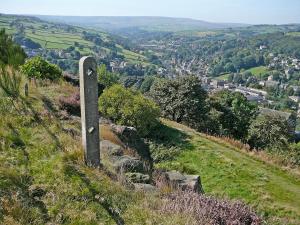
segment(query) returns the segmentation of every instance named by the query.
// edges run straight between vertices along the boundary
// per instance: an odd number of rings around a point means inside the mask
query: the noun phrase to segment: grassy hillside
[[[50,50],[59,50],[66,49],[74,45],[75,42],[82,47],[75,47],[81,54],[86,55],[95,53],[94,52],[93,48],[96,44],[83,38],[82,32],[86,31],[90,33],[99,34],[102,40],[109,42],[116,45],[118,54],[125,57],[125,60],[131,63],[140,63],[142,64],[147,63],[147,59],[141,55],[125,49],[120,45],[114,42],[113,38],[107,33],[86,28],[77,27],[64,24],[53,23],[44,21],[34,17],[9,15],[0,14],[0,29],[5,28],[9,34],[15,34],[20,32],[20,29],[23,29],[23,34],[26,38],[30,38],[31,40],[40,44],[43,49]],[[103,52],[111,52],[115,50],[104,46],[99,46]]]
[[[299,224],[300,218],[300,183],[299,168],[294,171],[289,171],[261,159],[244,151],[240,150],[217,138],[209,138],[187,127],[168,121],[164,121],[168,126],[175,127],[188,136],[186,143],[181,149],[181,153],[173,160],[157,164],[157,167],[171,169],[176,169],[190,173],[201,174],[204,191],[207,193],[232,199],[241,199],[254,207],[268,219],[268,224]]]
[[[7,224],[44,224],[48,222],[60,224],[196,224],[192,216],[187,213],[164,211],[164,198],[167,190],[156,193],[135,192],[122,186],[119,180],[104,169],[94,169],[86,167],[83,162],[83,156],[81,147],[80,126],[80,118],[72,117],[59,110],[58,104],[60,96],[67,96],[76,91],[76,88],[66,83],[51,83],[44,82],[38,83],[38,87],[34,84],[30,84],[29,89],[30,96],[12,106],[7,98],[0,97],[0,220]],[[299,171],[294,172],[286,171],[281,168],[235,148],[227,143],[215,138],[209,138],[186,127],[170,121],[164,121],[170,129],[174,131],[172,141],[178,146],[181,153],[172,160],[157,164],[159,168],[177,169],[188,174],[200,174],[205,192],[209,195],[238,200],[242,200],[252,206],[268,220],[268,224],[297,224],[300,218],[300,184]],[[102,139],[111,136],[103,125],[101,129]]]
[[[189,216],[184,214],[162,213],[158,210],[162,206],[161,196],[157,194],[147,194],[126,189],[115,179],[110,177],[105,170],[87,168],[83,162],[80,133],[80,120],[72,118],[60,112],[57,105],[59,96],[67,95],[75,91],[75,88],[68,84],[44,84],[40,87],[31,84],[29,88],[30,92],[29,97],[15,104],[15,108],[0,95],[0,214],[0,224],[7,224],[109,224],[184,224],[189,220]],[[101,133],[106,134],[102,129]]]

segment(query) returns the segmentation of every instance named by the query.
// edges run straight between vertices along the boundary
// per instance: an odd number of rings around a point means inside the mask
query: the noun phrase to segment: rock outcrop
[[[145,191],[152,191],[157,190],[157,187],[153,186],[152,175],[152,160],[149,148],[139,136],[135,128],[131,127],[115,125],[109,121],[101,119],[102,124],[106,124],[106,129],[110,129],[110,137],[112,141],[106,140],[100,141],[101,153],[103,160],[116,176],[122,174],[127,182],[129,182],[136,190]],[[162,172],[160,175],[164,183],[176,189],[180,189],[184,191],[192,191],[198,193],[204,193],[201,183],[200,175],[185,175],[177,171],[168,171],[166,172]],[[111,138],[112,134],[116,135],[115,138]]]
[[[191,191],[199,193],[204,193],[204,191],[202,187],[201,180],[199,175],[186,175],[181,173],[177,171],[171,171],[167,172],[164,172],[160,175],[164,182],[168,185],[175,189],[180,189],[184,191]]]

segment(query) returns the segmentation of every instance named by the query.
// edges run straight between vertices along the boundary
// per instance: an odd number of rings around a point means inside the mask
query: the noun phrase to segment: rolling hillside
[[[169,31],[176,32],[174,31],[195,30],[222,29],[226,28],[235,27],[240,27],[247,26],[246,24],[224,23],[215,23],[199,20],[183,18],[157,17],[143,17],[135,16],[137,17],[113,16],[115,17],[95,16],[84,17],[76,16],[42,16],[38,15],[37,17],[50,21],[59,22],[64,22],[70,24],[98,28],[110,31],[135,28],[140,29],[152,31]]]
[[[27,38],[34,42],[39,44],[43,51],[34,50],[40,55],[51,50],[57,51],[66,50],[71,47],[74,47],[74,50],[80,52],[81,56],[90,54],[97,55],[103,58],[115,53],[121,58],[130,63],[139,63],[145,65],[149,65],[146,57],[126,49],[120,44],[116,42],[114,37],[104,32],[68,25],[61,23],[57,23],[47,22],[35,17],[0,14],[0,29],[2,28],[6,29],[7,33],[14,35],[15,37]],[[66,58],[64,55],[59,58]],[[98,38],[98,42],[95,42],[96,38]],[[71,60],[76,58],[69,57]],[[18,44],[22,44],[21,40]],[[110,58],[112,61],[114,58]],[[85,32],[86,38],[84,35]]]
[[[217,138],[207,137],[185,126],[169,121],[164,122],[169,126],[175,128],[187,136],[185,147],[181,148],[181,153],[173,160],[161,163],[155,166],[162,168],[173,169],[188,173],[201,174],[204,191],[209,194],[232,199],[240,199],[251,205],[266,218],[269,224],[299,224],[300,218],[300,178],[298,169],[292,171],[286,170],[259,157],[236,148],[225,142]]]

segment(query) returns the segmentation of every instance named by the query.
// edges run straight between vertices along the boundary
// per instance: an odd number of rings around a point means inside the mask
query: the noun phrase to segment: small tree
[[[59,68],[59,67],[53,64],[49,63],[45,60],[40,57],[34,57],[29,60],[22,66],[21,67],[21,72],[23,73],[29,78],[43,79],[56,80],[62,77],[62,72]]]
[[[151,87],[153,84],[156,78],[153,76],[146,76],[139,89],[142,93],[146,93],[146,92],[150,91]]]
[[[279,116],[269,115],[259,115],[253,122],[250,126],[249,131],[248,137],[248,141],[249,145],[253,148],[262,149],[278,149],[287,147],[288,143],[291,138],[291,134],[289,128],[288,122],[283,118]]]
[[[159,80],[159,82],[155,82],[152,86],[149,94],[160,107],[162,111],[163,116],[171,119],[177,122],[182,122],[187,124],[200,130],[205,130],[205,126],[207,119],[207,114],[209,110],[208,105],[206,101],[207,97],[206,91],[201,87],[201,83],[199,79],[195,76],[188,76],[186,77],[182,77],[172,80]]]
[[[212,108],[215,112],[214,113],[214,118],[216,122],[220,124],[220,134],[230,136],[237,139],[243,140],[247,137],[247,133],[252,120],[256,117],[257,113],[257,106],[254,104],[248,101],[246,97],[239,93],[235,93],[230,91],[224,90],[226,91],[221,91],[214,94],[210,99],[210,104]]]
[[[141,136],[145,136],[149,134],[152,130],[158,124],[158,120],[160,113],[158,106],[152,101],[144,97],[140,92],[134,91],[131,89],[127,89],[120,85],[116,84],[111,87],[104,90],[103,94],[99,97],[99,108],[101,113],[105,116],[111,119],[115,122],[122,125],[133,126],[140,132]]]
[[[113,73],[107,70],[107,69],[104,63],[98,68],[97,73],[98,71],[98,80],[99,84],[105,88],[108,87],[112,86],[114,84],[118,83],[119,78],[118,74]]]

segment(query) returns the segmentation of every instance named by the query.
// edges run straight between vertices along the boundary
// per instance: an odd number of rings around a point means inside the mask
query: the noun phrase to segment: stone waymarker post
[[[87,165],[94,166],[96,167],[100,165],[100,158],[99,135],[99,123],[98,100],[98,91],[97,74],[96,69],[97,67],[95,59],[92,57],[82,57],[79,62],[80,84],[80,100],[81,110],[82,132],[82,140],[83,146],[85,153],[85,161]]]

